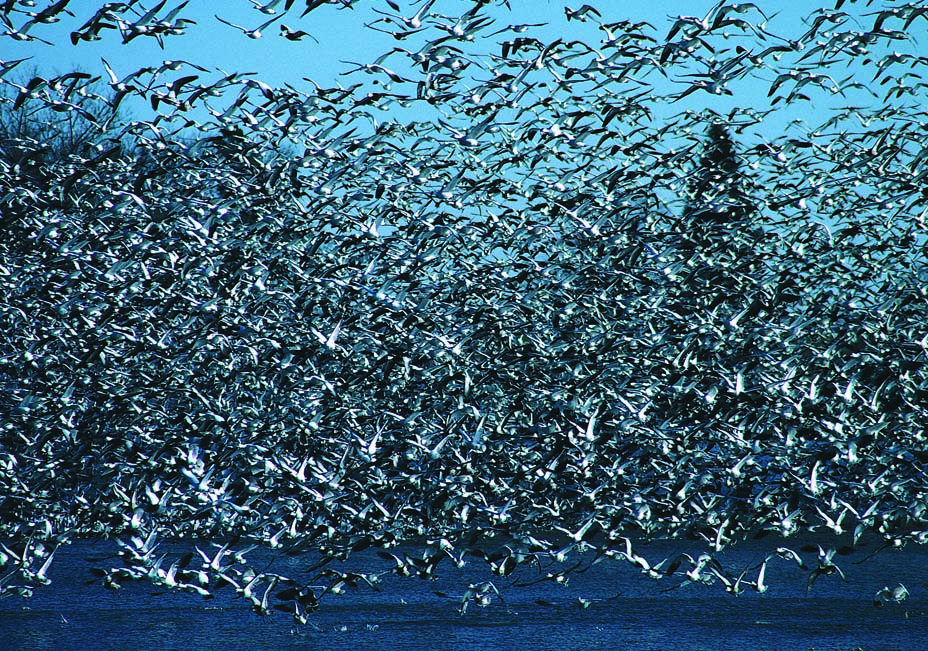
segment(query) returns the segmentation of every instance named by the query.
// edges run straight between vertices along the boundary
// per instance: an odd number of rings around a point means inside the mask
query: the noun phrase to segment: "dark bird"
[[[601,13],[594,7],[588,4],[584,4],[580,8],[575,10],[565,6],[564,10],[567,20],[577,20],[583,22],[589,19],[586,17],[591,14],[598,18],[602,18]]]
[[[315,42],[319,43],[318,39],[309,33],[302,30],[292,30],[286,25],[281,25],[280,32],[283,37],[291,41],[299,41],[307,37],[311,38]]]

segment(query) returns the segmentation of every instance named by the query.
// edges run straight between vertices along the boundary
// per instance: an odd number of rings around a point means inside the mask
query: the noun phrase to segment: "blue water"
[[[737,597],[726,593],[722,585],[689,585],[666,591],[681,581],[680,575],[652,580],[627,563],[606,560],[587,572],[570,574],[567,586],[545,581],[522,587],[515,585],[541,578],[552,568],[521,568],[511,577],[492,576],[480,561],[472,560],[462,569],[446,564],[435,581],[384,574],[381,593],[364,586],[326,595],[306,625],[296,625],[289,614],[276,611],[263,618],[228,588],[210,600],[188,593],[164,593],[145,583],[127,583],[118,593],[84,583],[92,578],[86,558],[112,552],[116,548],[83,542],[61,548],[49,573],[52,585],[37,589],[31,600],[14,597],[0,600],[0,651],[67,650],[103,650],[324,649],[328,651],[368,649],[478,649],[482,650],[567,649],[691,650],[768,649],[826,651],[928,649],[928,590],[925,573],[926,550],[915,546],[884,552],[861,564],[867,550],[836,559],[849,580],[845,583],[837,575],[820,577],[806,597],[807,572],[780,558],[770,559],[765,579],[770,587],[763,595],[749,589]],[[472,604],[465,615],[458,614],[459,601],[434,594],[462,595],[469,583],[492,579],[503,597],[482,608]],[[755,565],[779,543],[764,541],[741,544],[718,557],[731,570]],[[874,607],[873,598],[880,587],[903,582],[911,595],[904,603]],[[339,570],[386,571],[390,563],[373,555],[354,555]],[[260,563],[276,563],[274,570],[293,577],[310,558],[265,557]],[[687,549],[686,543],[662,542],[638,548],[648,557],[659,559]],[[791,539],[781,543],[797,549],[800,543]],[[579,598],[589,601],[582,609]]]

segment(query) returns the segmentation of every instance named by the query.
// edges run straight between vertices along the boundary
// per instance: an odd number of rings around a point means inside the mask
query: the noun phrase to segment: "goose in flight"
[[[216,19],[224,24],[242,31],[247,36],[252,39],[260,39],[262,36],[262,31],[273,23],[281,18],[282,14],[274,16],[258,27],[253,29],[249,29],[225,20],[217,15],[214,15]]]
[[[899,603],[908,598],[909,594],[907,589],[901,582],[891,588],[885,587],[878,591],[874,597],[873,602],[874,606],[880,607],[887,603]]]

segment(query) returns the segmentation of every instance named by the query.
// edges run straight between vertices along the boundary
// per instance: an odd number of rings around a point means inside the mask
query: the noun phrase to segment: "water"
[[[902,551],[888,550],[863,563],[866,549],[836,559],[848,578],[847,584],[836,575],[819,577],[806,597],[807,572],[778,557],[768,561],[765,594],[747,590],[739,596],[728,595],[721,584],[667,590],[681,581],[681,575],[652,580],[627,563],[605,560],[586,572],[571,572],[567,586],[546,579],[522,588],[513,584],[537,581],[550,571],[571,566],[576,560],[546,568],[521,568],[510,577],[493,576],[476,558],[462,569],[443,563],[435,582],[384,574],[380,593],[364,586],[325,596],[307,624],[297,626],[286,612],[260,617],[228,587],[209,600],[189,593],[164,593],[145,583],[126,583],[118,593],[85,583],[92,578],[86,558],[114,552],[115,547],[81,541],[60,549],[48,574],[53,585],[38,589],[29,601],[14,596],[0,601],[0,651],[107,650],[306,649],[469,649],[492,650],[551,649],[705,650],[736,649],[867,651],[928,648],[928,587],[925,583],[926,550],[911,544]],[[756,565],[780,543],[797,550],[803,541],[746,542],[718,556],[730,571]],[[458,614],[459,601],[434,594],[462,595],[469,583],[492,579],[503,596],[484,608],[471,604],[465,615]],[[296,577],[309,557],[256,556],[257,550],[247,557],[256,565],[268,563],[279,573]],[[874,607],[873,598],[880,587],[903,582],[911,594],[904,603]],[[356,554],[338,570],[386,571],[391,564],[373,554]],[[678,542],[660,542],[635,549],[653,561],[693,548]],[[816,554],[802,554],[811,563]]]

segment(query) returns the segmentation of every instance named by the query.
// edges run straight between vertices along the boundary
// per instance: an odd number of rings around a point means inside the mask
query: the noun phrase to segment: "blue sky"
[[[166,59],[191,59],[207,67],[256,71],[269,83],[294,80],[306,75],[325,80],[333,79],[343,68],[341,60],[369,60],[397,45],[403,45],[388,35],[364,28],[364,24],[379,17],[374,9],[395,14],[385,0],[371,0],[358,9],[346,9],[330,5],[321,6],[300,20],[299,2],[282,18],[264,30],[261,39],[250,39],[241,32],[218,21],[217,16],[252,30],[273,16],[260,13],[250,0],[191,0],[179,15],[193,19],[198,24],[189,26],[185,35],[166,39],[164,51],[151,39],[139,38],[123,47],[116,31],[104,32],[105,40],[71,45],[68,34],[91,16],[103,0],[73,0],[68,7],[76,17],[62,16],[60,23],[33,28],[32,33],[52,42],[55,46],[4,40],[5,60],[31,55],[41,67],[66,69],[75,66],[92,71],[100,66],[101,55],[113,63],[121,60],[128,68]],[[676,15],[703,15],[717,3],[706,0],[649,0],[645,2],[595,3],[607,22],[625,19],[650,21],[661,35],[666,34]],[[566,20],[564,7],[581,7],[581,2],[563,2],[551,0],[511,0],[512,12],[497,8],[498,25],[526,23],[549,23],[548,34],[563,37],[596,33],[592,23]],[[764,11],[772,16],[771,25],[784,25],[795,21],[821,5],[811,1],[772,2],[758,3],[775,7]],[[439,0],[431,10],[457,16],[473,4],[464,0]],[[320,43],[307,39],[292,43],[279,35],[280,24],[312,34]],[[407,14],[412,16],[420,2],[414,2]],[[144,7],[155,6],[156,2],[145,0]],[[179,2],[165,4],[166,11]],[[401,8],[409,3],[400,0]]]
[[[255,73],[255,77],[275,87],[288,83],[303,91],[312,89],[306,77],[325,87],[352,82],[341,74],[357,66],[345,62],[369,63],[395,47],[417,49],[416,36],[402,41],[363,26],[381,17],[376,11],[395,13],[387,0],[358,1],[356,10],[328,4],[314,10],[301,20],[303,0],[297,0],[290,12],[264,29],[262,38],[255,39],[216,18],[253,30],[274,16],[258,12],[255,0],[190,0],[178,16],[194,20],[184,35],[165,37],[163,50],[153,38],[137,38],[123,46],[118,30],[104,30],[103,40],[72,45],[69,34],[83,24],[103,4],[103,0],[72,0],[68,7],[75,17],[63,16],[60,23],[34,26],[30,33],[54,44],[50,46],[39,41],[24,42],[2,37],[3,61],[31,57],[21,68],[24,73],[36,66],[40,74],[50,76],[78,69],[107,78],[101,59],[105,58],[120,78],[142,67],[161,64],[165,60],[185,60],[206,68],[211,72],[187,71],[202,75],[200,80],[217,79],[221,72]],[[497,23],[480,33],[486,35],[511,24],[546,23],[545,27],[532,28],[526,33],[545,40],[561,38],[597,45],[603,36],[594,21],[566,20],[565,7],[580,9],[582,1],[510,0],[512,10],[492,8]],[[621,20],[648,21],[655,27],[654,36],[663,41],[678,15],[704,16],[717,4],[714,0],[650,0],[643,2],[594,2],[606,23]],[[715,96],[700,91],[667,108],[672,111],[712,108],[722,113],[737,105],[765,108],[770,104],[765,95],[771,79],[734,81],[735,97]],[[748,10],[742,15],[755,24],[760,16],[752,7],[757,6],[770,17],[767,27],[772,33],[799,36],[805,29],[801,20],[824,3],[801,0],[782,1],[760,0],[755,4],[741,3]],[[826,96],[817,105],[796,102],[773,122],[778,129],[785,119],[819,118]],[[431,12],[456,17],[474,5],[471,0],[436,0]],[[499,53],[505,35],[478,37],[477,51]],[[294,42],[280,36],[280,25],[310,33],[313,37]],[[413,16],[424,1],[396,0],[404,16]],[[129,107],[135,119],[146,119],[147,105],[138,101]],[[139,13],[158,4],[157,0],[140,0]],[[181,4],[181,0],[168,0],[159,16]],[[386,66],[402,65],[401,55],[386,60]],[[14,14],[13,26],[21,25],[28,17]],[[923,33],[925,20],[914,26]],[[847,102],[846,98],[834,98],[837,103]],[[53,0],[40,0],[39,7]],[[854,12],[869,11],[855,6]],[[833,0],[823,6],[834,7]]]
[[[103,0],[75,0],[68,5],[75,18],[64,16],[59,24],[35,26],[31,32],[55,45],[3,39],[5,61],[29,56],[42,73],[49,74],[77,69],[103,74],[101,57],[106,58],[119,76],[144,66],[182,58],[210,69],[258,73],[257,77],[272,85],[299,84],[307,76],[326,86],[339,80],[339,74],[352,67],[342,61],[369,62],[396,46],[409,47],[416,39],[399,42],[391,36],[363,27],[378,17],[374,9],[394,14],[386,0],[373,0],[354,10],[326,4],[300,20],[300,1],[287,14],[264,30],[261,39],[251,39],[238,30],[220,22],[215,15],[252,30],[274,16],[259,13],[251,0],[191,0],[179,15],[196,21],[184,35],[165,38],[163,51],[152,38],[138,38],[123,46],[117,30],[106,30],[102,41],[71,44],[69,34],[91,17]],[[547,0],[511,0],[512,12],[496,8],[497,23],[490,32],[509,24],[549,23],[532,34],[579,39],[595,44],[600,36],[593,22],[567,21],[564,6],[579,8],[582,2],[567,3]],[[624,19],[650,21],[663,38],[678,14],[703,16],[715,3],[704,0],[650,0],[646,2],[596,3],[606,22]],[[760,3],[780,8],[767,10],[768,16],[777,13],[770,24],[775,31],[795,22],[817,6],[816,2],[801,1]],[[473,4],[463,0],[438,0],[431,11],[456,17]],[[280,36],[280,24],[312,34],[319,42],[306,38],[296,43]],[[413,3],[409,9],[402,0],[398,3],[410,17],[421,2]],[[166,3],[162,14],[181,1]],[[158,4],[151,0],[143,0],[145,8]],[[502,35],[489,40],[505,40]],[[498,52],[496,46],[485,49]],[[15,24],[25,21],[24,15]]]
[[[115,30],[104,32],[105,40],[71,45],[68,34],[91,16],[104,0],[73,0],[69,6],[75,17],[62,16],[61,22],[32,29],[32,33],[52,42],[54,46],[5,40],[3,60],[31,56],[42,70],[63,72],[75,67],[89,71],[101,70],[100,57],[106,57],[115,68],[129,70],[166,59],[189,59],[209,68],[258,72],[261,78],[271,84],[297,81],[306,75],[322,83],[331,83],[345,67],[341,60],[370,61],[400,43],[388,35],[364,28],[364,24],[380,17],[374,10],[394,13],[385,0],[371,0],[355,10],[326,5],[317,8],[303,19],[299,18],[301,2],[297,2],[289,13],[263,31],[261,39],[250,39],[241,32],[220,22],[215,15],[252,30],[273,16],[260,13],[250,0],[191,0],[179,15],[196,21],[183,36],[166,38],[164,51],[151,39],[139,38],[124,46]],[[548,35],[568,36],[596,33],[592,24],[566,20],[564,6],[579,7],[582,2],[567,3],[550,0],[513,0],[511,13],[501,8],[496,10],[499,25],[525,23],[549,23]],[[661,35],[667,32],[675,15],[703,15],[716,3],[703,0],[650,0],[646,2],[622,2],[607,10],[609,3],[599,3],[604,21],[625,19],[650,21]],[[460,0],[439,0],[433,8],[435,12],[458,16],[473,3]],[[816,3],[801,0],[788,3],[788,11],[780,10],[779,20],[786,16],[794,18],[815,7]],[[312,34],[319,42],[309,39],[293,42],[279,36],[280,24]],[[414,2],[407,13],[412,16],[420,2]],[[143,0],[145,8],[158,4],[152,0]],[[178,4],[179,0],[165,5],[165,11]],[[401,8],[411,4],[400,0]]]

